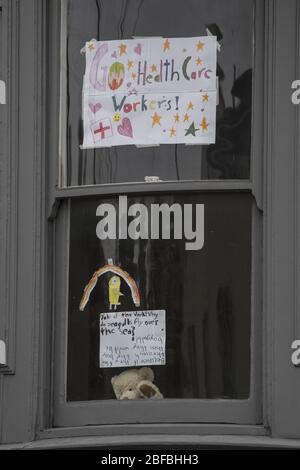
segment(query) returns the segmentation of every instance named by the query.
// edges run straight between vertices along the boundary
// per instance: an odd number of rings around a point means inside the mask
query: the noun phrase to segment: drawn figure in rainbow
[[[120,304],[120,296],[125,295],[120,292],[121,285],[121,278],[128,285],[131,291],[132,299],[136,307],[140,307],[141,302],[139,290],[137,285],[135,281],[128,273],[118,266],[114,265],[110,259],[108,263],[97,270],[93,275],[84,289],[84,292],[81,299],[79,307],[80,311],[84,310],[89,300],[91,294],[96,285],[99,278],[103,275],[108,272],[113,274],[108,283],[109,289],[109,297],[110,309],[111,311],[113,306],[115,311]]]
[[[109,281],[109,301],[110,305],[109,308],[111,311],[113,306],[115,311],[120,304],[121,304],[119,300],[120,300],[120,296],[123,296],[124,294],[120,292],[121,283],[121,279],[117,276],[113,276]]]

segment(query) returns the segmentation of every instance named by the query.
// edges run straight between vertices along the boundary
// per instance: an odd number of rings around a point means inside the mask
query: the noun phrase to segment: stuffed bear
[[[139,369],[132,369],[126,370],[117,376],[112,377],[111,381],[113,389],[117,399],[120,400],[155,399],[161,399],[163,396],[157,386],[153,384],[154,374],[151,368],[147,367],[143,367]]]

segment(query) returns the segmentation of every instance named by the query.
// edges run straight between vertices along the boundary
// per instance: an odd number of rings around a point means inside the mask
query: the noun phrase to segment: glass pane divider
[[[63,188],[55,190],[55,199],[61,199],[86,196],[103,195],[108,195],[112,196],[124,193],[136,193],[140,194],[144,193],[169,192],[173,192],[214,191],[225,191],[252,192],[253,186],[251,181],[213,181],[192,181],[152,183],[146,183],[142,182],[132,183],[110,184],[101,185],[81,186]]]

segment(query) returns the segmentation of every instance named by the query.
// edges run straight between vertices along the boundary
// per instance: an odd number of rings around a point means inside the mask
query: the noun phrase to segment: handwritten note
[[[103,313],[100,314],[100,368],[160,365],[165,365],[165,340],[166,336],[165,315],[165,310],[149,310],[147,311],[113,312]]]

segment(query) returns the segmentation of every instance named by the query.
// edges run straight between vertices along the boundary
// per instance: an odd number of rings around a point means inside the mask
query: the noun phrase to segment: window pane
[[[121,279],[120,292],[122,292],[116,311],[122,312],[160,310],[165,310],[166,352],[165,365],[150,365],[155,375],[155,382],[165,398],[210,398],[245,399],[249,396],[250,380],[250,351],[251,311],[250,301],[251,279],[251,216],[252,198],[249,194],[208,193],[185,195],[167,195],[128,197],[128,208],[134,203],[143,203],[150,215],[151,204],[179,204],[184,213],[184,204],[204,204],[204,244],[202,249],[194,251],[186,250],[186,239],[173,239],[175,219],[171,219],[171,239],[134,240],[130,239],[99,240],[96,235],[96,227],[101,217],[95,215],[100,204],[109,203],[115,207],[118,216],[119,199],[81,198],[71,201],[69,281],[68,347],[67,372],[67,399],[71,401],[115,399],[110,378],[131,367],[99,367],[100,327],[100,314],[110,311],[110,283],[113,274],[108,272],[99,277],[83,310],[79,309],[84,289],[96,271],[107,263],[110,259],[128,273],[136,281],[140,295],[140,308],[134,304],[128,284]]]
[[[66,64],[62,67],[66,72],[66,88],[65,92],[66,120],[62,135],[66,145],[64,180],[68,185],[75,185],[144,181],[146,176],[156,176],[165,181],[211,179],[248,179],[250,174],[252,76],[253,36],[253,0],[247,0],[180,0],[152,0],[146,2],[142,0],[111,1],[91,0],[68,0],[67,5],[66,24],[67,30],[66,53]],[[92,39],[107,40],[145,36],[182,37],[206,35],[206,26],[220,39],[221,51],[218,55],[219,101],[217,108],[217,121],[216,144],[207,146],[162,145],[158,147],[140,148],[130,146],[83,150],[79,148],[83,138],[81,115],[82,83],[85,67],[85,56],[79,53],[86,41]]]

